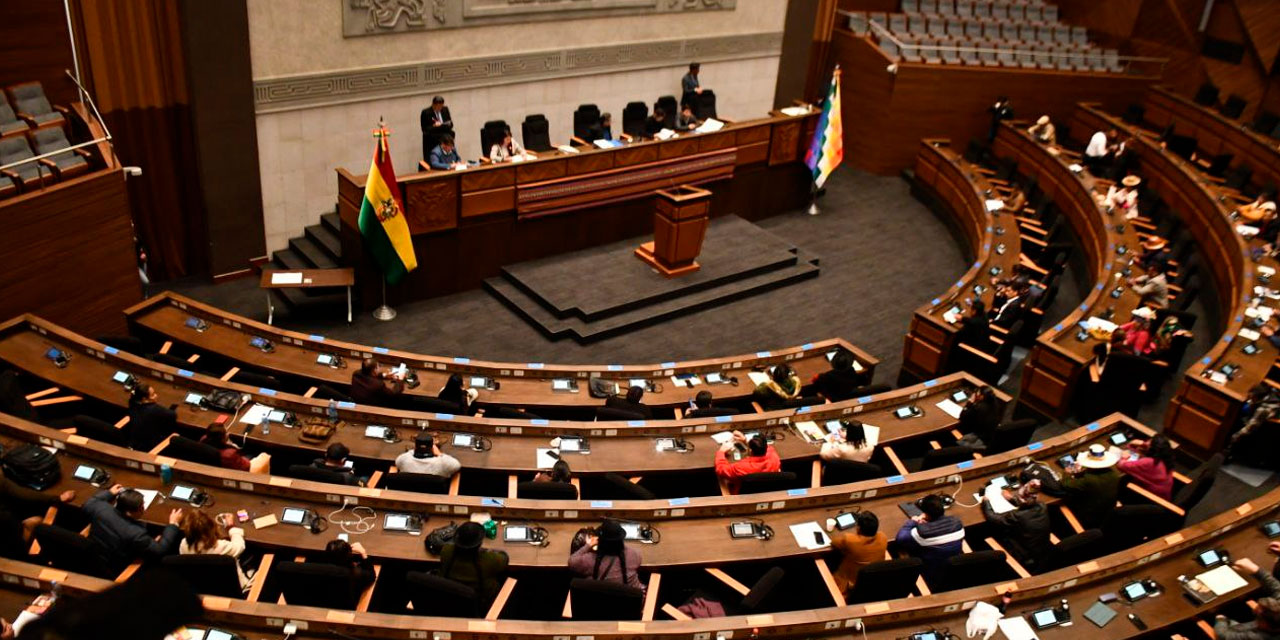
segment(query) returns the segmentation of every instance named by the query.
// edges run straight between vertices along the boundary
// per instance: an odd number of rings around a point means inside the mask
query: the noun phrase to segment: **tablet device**
[[[317,357],[317,363],[328,366],[333,366],[335,361],[333,355],[329,354],[319,354]]]
[[[966,402],[969,398],[968,393],[964,390],[958,390],[951,395],[952,401],[958,403],[962,403]]]
[[[481,376],[471,376],[469,379],[469,386],[473,388],[487,388],[489,384],[488,378]]]
[[[471,434],[461,433],[455,433],[452,437],[452,444],[456,447],[473,447],[473,437]]]
[[[996,276],[1000,274],[1002,270],[1002,268],[998,266],[992,266],[989,270],[990,276]]]
[[[552,389],[556,391],[567,391],[571,389],[571,381],[567,379],[554,379],[552,382]]]
[[[560,451],[565,452],[577,452],[582,450],[582,442],[581,438],[574,436],[562,436],[560,439]]]
[[[201,406],[204,399],[203,396],[197,393],[187,393],[184,401],[188,404],[196,406]]]
[[[928,631],[924,632],[912,633],[908,638],[908,640],[945,640],[945,636],[935,631]]]
[[[706,374],[705,379],[709,384],[720,384],[726,381],[724,377],[718,372],[714,372]]]
[[[1075,461],[1072,455],[1068,454],[1061,457],[1057,460],[1058,465],[1064,469],[1073,465]]]
[[[1108,623],[1117,615],[1116,611],[1106,604],[1099,602],[1095,602],[1089,609],[1085,611],[1084,617],[1100,628],[1105,626]]]
[[[530,527],[521,525],[509,525],[504,528],[503,538],[505,542],[530,542],[532,539],[532,531]]]
[[[1253,355],[1259,352],[1260,350],[1256,343],[1247,343],[1242,347],[1242,351],[1247,355]]]
[[[127,385],[131,384],[132,380],[132,376],[124,371],[116,371],[113,376],[112,379],[114,382]]]
[[[852,513],[839,513],[835,519],[836,527],[840,530],[846,530],[855,527],[857,523],[856,515]]]
[[[184,502],[191,502],[196,494],[195,488],[189,486],[179,485],[175,485],[171,491],[170,498],[176,500]]]
[[[1262,523],[1261,528],[1264,534],[1270,538],[1280,536],[1280,522],[1274,521]]]
[[[100,470],[94,467],[86,465],[78,465],[73,475],[76,479],[92,483],[100,472]]]
[[[660,451],[670,451],[676,449],[675,438],[658,438],[656,441],[656,448]]]
[[[61,367],[65,366],[69,360],[69,356],[61,350],[55,347],[49,347],[45,354],[47,358],[54,362],[56,366]]]
[[[186,327],[199,331],[203,331],[207,328],[207,324],[201,319],[194,317],[188,317],[185,322]]]
[[[648,380],[644,379],[631,379],[627,382],[629,387],[639,387],[648,390]]]
[[[757,523],[747,522],[734,522],[729,525],[730,534],[732,538],[755,538],[759,537],[759,529]]]
[[[1239,371],[1239,366],[1233,363],[1226,363],[1221,366],[1220,371],[1229,377],[1233,376]]]
[[[989,484],[998,488],[1004,488],[1009,486],[1009,481],[1007,477],[1002,475],[1003,476],[997,476],[991,479]]]
[[[370,438],[385,439],[389,436],[389,429],[387,426],[377,425],[367,425],[365,432],[365,436]]]
[[[1215,549],[1211,549],[1198,553],[1195,560],[1205,568],[1211,568],[1225,564],[1229,562],[1229,557],[1225,552]]]
[[[1110,296],[1115,299],[1118,299],[1122,295],[1124,290],[1123,287],[1116,287],[1110,292]]]
[[[259,349],[265,351],[271,348],[270,342],[263,338],[258,336],[253,336],[250,340],[251,347],[252,346]]]
[[[1060,623],[1055,610],[1051,608],[1035,611],[1030,615],[1032,625],[1038,630],[1056,626]]]
[[[274,422],[284,422],[286,414],[286,412],[278,410],[272,410],[268,413],[267,420]]]
[[[924,514],[914,502],[904,502],[899,505],[902,511],[906,514],[908,518],[913,518]]]
[[[238,636],[222,630],[216,629],[206,629],[203,640],[238,640]]]
[[[1125,584],[1121,589],[1122,596],[1129,602],[1134,602],[1143,598],[1147,597],[1150,593],[1141,581],[1136,581]]]
[[[642,527],[641,523],[629,522],[620,523],[625,535],[625,540],[643,540]]]
[[[292,507],[285,507],[282,514],[281,521],[286,524],[306,525],[309,513],[307,509]]]
[[[1123,432],[1117,432],[1110,435],[1109,439],[1112,444],[1118,446],[1122,446],[1127,443],[1129,439],[1128,435]]]
[[[894,411],[895,418],[904,419],[916,417],[923,414],[918,407],[914,406],[902,407]]]
[[[386,513],[384,520],[384,530],[389,531],[393,531],[408,532],[421,530],[421,522],[415,515],[404,513]]]

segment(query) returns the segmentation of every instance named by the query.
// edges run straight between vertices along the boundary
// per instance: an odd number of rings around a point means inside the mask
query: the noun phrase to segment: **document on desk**
[[[769,380],[769,377],[767,373],[760,371],[749,371],[747,376],[751,382],[755,385],[763,384]]]
[[[260,424],[265,416],[272,411],[271,407],[264,405],[255,403],[252,407],[249,408],[239,420],[241,423],[255,425]]]
[[[996,514],[1001,514],[1014,511],[1016,507],[1006,499],[1003,494],[1002,488],[994,485],[988,485],[984,491],[984,495],[993,510]]]
[[[988,212],[992,212],[1001,210],[1004,206],[1004,201],[999,199],[988,199],[985,201],[985,205]]]
[[[998,622],[999,628],[1008,640],[1038,640],[1038,637],[1027,621],[1021,617],[1001,618]]]
[[[599,139],[593,141],[594,146],[603,149],[615,148],[623,146],[623,143],[619,140],[613,140]]]
[[[1221,596],[1238,589],[1248,586],[1248,582],[1242,577],[1230,565],[1223,565],[1209,571],[1200,574],[1195,577],[1216,595]]]
[[[948,398],[935,405],[954,419],[959,419],[960,416],[963,409],[959,404]]]
[[[550,448],[536,448],[536,466],[540,469],[549,469],[553,467],[558,458],[551,456],[554,451],[558,456],[558,450]]]
[[[810,109],[805,106],[793,106],[791,107],[786,107],[780,110],[782,114],[793,117],[802,116],[810,113]]]
[[[144,489],[136,489],[144,498],[144,511],[149,508],[159,494],[160,491]]]
[[[303,274],[300,272],[277,272],[272,274],[271,280],[271,284],[278,285],[301,284],[303,279]]]
[[[1241,328],[1237,334],[1242,338],[1251,341],[1255,341],[1261,338],[1261,334],[1257,331],[1246,328]]]
[[[560,145],[555,148],[561,151],[567,153],[571,153],[575,154],[580,153],[578,149],[570,145]]]
[[[664,128],[659,131],[654,137],[659,140],[667,140],[677,136],[676,132],[670,129]]]
[[[718,445],[722,445],[733,440],[733,433],[730,431],[724,431],[709,435]]]
[[[811,444],[817,444],[827,440],[829,434],[819,427],[817,423],[813,421],[794,422],[793,425],[798,432],[805,440]]]
[[[790,525],[790,529],[798,545],[802,548],[808,550],[817,550],[830,547],[831,541],[829,537],[822,529],[821,523],[814,521]],[[818,543],[815,534],[822,537],[822,544]]]
[[[695,129],[696,132],[703,133],[719,131],[723,128],[724,123],[713,118],[709,118]]]

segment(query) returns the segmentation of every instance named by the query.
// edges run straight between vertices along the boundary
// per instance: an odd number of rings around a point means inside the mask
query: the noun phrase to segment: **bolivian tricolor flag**
[[[387,282],[393,285],[418,266],[394,171],[387,141],[389,133],[381,122],[373,134],[377,140],[358,221],[359,228],[368,248],[383,272]]]
[[[841,71],[838,66],[834,70],[830,86],[823,106],[823,110],[815,130],[813,139],[805,158],[806,164],[812,173],[815,187],[820,189],[827,178],[843,160],[843,145],[840,82]]]

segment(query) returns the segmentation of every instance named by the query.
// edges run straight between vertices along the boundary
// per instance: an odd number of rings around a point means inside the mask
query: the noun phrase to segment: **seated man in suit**
[[[360,369],[352,374],[351,389],[351,397],[356,403],[383,406],[394,406],[398,401],[405,388],[405,382],[403,378],[389,370],[384,368],[373,358],[365,358]]]
[[[711,417],[733,415],[737,413],[734,409],[725,407],[717,407],[713,406],[714,400],[713,395],[710,391],[704,390],[698,392],[692,402],[692,406],[685,415],[686,418],[694,418]]]
[[[656,136],[659,132],[666,128],[665,122],[666,112],[660,107],[655,106],[651,115],[644,123],[644,133],[645,137],[652,138]]]
[[[607,397],[605,406],[622,411],[630,412],[639,416],[644,419],[652,419],[653,416],[651,408],[641,402],[644,394],[644,388],[637,386],[628,387],[625,397],[613,396]]]
[[[919,499],[916,504],[922,513],[907,519],[898,532],[890,548],[891,553],[904,552],[925,561],[924,576],[928,582],[939,576],[949,558],[962,553],[965,531],[962,521],[956,516],[947,515],[942,498],[934,493]]]
[[[177,525],[182,516],[182,509],[172,509],[166,526],[159,537],[152,537],[140,521],[145,507],[144,495],[133,489],[125,489],[121,484],[116,484],[108,489],[94,494],[85,504],[83,509],[90,522],[89,538],[95,545],[109,570],[117,573],[134,561],[156,559],[175,552],[182,535]]]
[[[431,151],[438,145],[441,138],[444,134],[453,135],[453,124],[449,110],[442,96],[434,96],[430,107],[421,111],[420,118],[420,125],[423,135],[423,155],[424,159],[429,157]]]
[[[731,440],[724,442],[716,453],[715,470],[718,477],[726,481],[730,493],[737,494],[739,489],[738,480],[744,476],[756,473],[777,472],[781,470],[781,460],[775,449],[769,444],[764,436],[757,434],[748,441],[740,431],[733,431]],[[728,451],[745,447],[747,455],[736,461],[729,461]]]
[[[865,383],[865,377],[854,368],[855,359],[852,353],[844,349],[839,349],[831,359],[831,369],[815,375],[811,382],[813,391],[834,402],[849,399],[854,396],[854,390]]]
[[[431,169],[438,170],[448,170],[460,167],[465,167],[466,165],[460,158],[457,153],[454,144],[454,140],[452,135],[447,134],[442,136],[439,143],[430,153],[428,160],[428,164]]]
[[[1000,288],[993,302],[993,307],[989,314],[990,323],[1007,329],[1020,319],[1025,309],[1026,287],[1015,285],[1011,285]]]
[[[682,106],[681,111],[677,118],[675,131],[690,131],[694,130],[699,126],[700,122],[694,114],[692,105],[687,103]]]
[[[989,321],[985,304],[982,300],[974,300],[969,310],[965,312],[960,321],[956,339],[958,343],[962,343],[983,350],[988,345],[990,332]]]
[[[588,132],[587,143],[591,143],[597,140],[608,140],[610,141],[615,139],[611,128],[611,113],[605,112],[600,115],[599,123],[591,127]]]
[[[1001,490],[1005,498],[1016,508],[1012,511],[997,513],[984,494],[980,503],[985,521],[993,526],[1011,554],[1029,568],[1034,570],[1043,564],[1053,550],[1051,539],[1051,522],[1047,508],[1038,498],[1040,491],[1040,480],[1033,479],[1017,488],[1007,487]]]
[[[958,421],[958,430],[964,434],[958,444],[973,447],[984,447],[999,423],[1001,416],[1001,409],[994,394],[989,386],[983,385],[976,388],[961,412]]]
[[[349,451],[348,446],[335,441],[328,446],[324,456],[313,461],[311,466],[341,475],[343,484],[354,486],[363,486],[363,481],[355,475],[353,469],[347,466]]]

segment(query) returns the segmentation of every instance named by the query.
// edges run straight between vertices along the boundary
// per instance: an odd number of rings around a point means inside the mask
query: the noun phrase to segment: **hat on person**
[[[616,520],[608,519],[603,522],[598,531],[599,539],[605,541],[621,541],[625,540],[626,534],[622,526]]]
[[[1143,306],[1135,309],[1131,315],[1149,320],[1154,319],[1155,315],[1155,311],[1149,307]]]
[[[1271,201],[1267,201],[1258,206],[1260,207],[1258,208],[1274,212],[1277,210],[1277,206],[1275,202]]]
[[[1036,123],[1038,125],[1045,125],[1050,122],[1050,118],[1046,115],[1041,115],[1043,116],[1039,117]]]
[[[1105,469],[1116,465],[1119,461],[1120,456],[1118,452],[1111,450],[1099,444],[1092,444],[1086,452],[1083,452],[1076,462],[1082,467],[1090,469]]]
[[[485,536],[485,532],[484,528],[481,524],[473,522],[467,522],[460,525],[457,529],[453,542],[457,548],[468,550],[478,549],[481,545]]]
[[[1167,242],[1165,239],[1155,235],[1151,235],[1142,241],[1142,248],[1149,250],[1155,250],[1160,249],[1166,246]]]
[[[1135,175],[1127,175],[1122,180],[1122,185],[1130,188],[1138,186],[1141,182],[1141,178]]]

